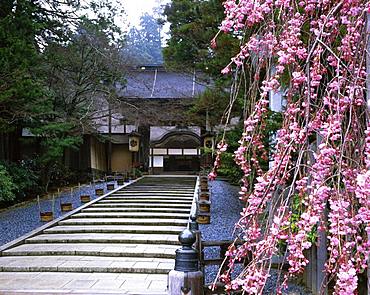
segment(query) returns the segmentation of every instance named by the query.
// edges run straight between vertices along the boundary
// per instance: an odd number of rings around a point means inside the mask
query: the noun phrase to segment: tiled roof
[[[196,97],[206,89],[206,83],[200,80],[198,74],[191,74],[172,72],[168,72],[161,68],[149,67],[150,68],[139,69],[134,71],[130,71],[127,75],[127,84],[119,91],[119,95],[123,97],[134,98],[150,98],[154,99],[163,98],[169,98],[173,99],[180,98],[189,98]]]

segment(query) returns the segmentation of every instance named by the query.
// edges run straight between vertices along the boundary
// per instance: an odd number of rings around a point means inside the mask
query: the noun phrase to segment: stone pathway
[[[174,268],[175,250],[179,248],[178,235],[187,225],[194,194],[195,177],[146,177],[133,184],[114,191],[76,210],[66,218],[62,218],[50,226],[46,225],[42,230],[25,237],[12,245],[5,245],[0,253],[0,294],[166,294],[167,284],[167,273]]]

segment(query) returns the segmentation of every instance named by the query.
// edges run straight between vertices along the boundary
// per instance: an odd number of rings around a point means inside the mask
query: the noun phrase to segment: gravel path
[[[0,246],[9,242],[27,233],[44,224],[46,222],[41,222],[39,216],[39,210],[37,200],[35,200],[13,206],[4,210],[0,211]],[[73,190],[72,197],[69,190],[61,192],[58,196],[55,197],[54,209],[55,219],[69,212],[61,212],[60,205],[61,201],[66,202],[71,202],[73,205],[73,209],[83,205],[80,201],[80,194],[86,194],[90,195],[92,200],[98,197],[95,193],[95,188],[104,188],[104,192],[107,193],[106,182],[100,182],[95,185],[95,187],[88,185],[82,185],[79,190],[77,187]],[[50,195],[49,197],[40,199],[40,203],[41,211],[51,211],[52,203],[52,198]]]
[[[199,225],[202,235],[202,239],[207,241],[216,240],[233,240],[234,225],[239,219],[243,205],[239,199],[239,187],[231,185],[225,181],[217,179],[217,180],[209,182],[211,194],[211,225]],[[284,293],[288,295],[309,295],[310,293],[298,284],[292,283]],[[272,271],[271,276],[266,285],[264,294],[274,294],[276,282],[278,275],[276,271]],[[218,266],[206,266],[206,283],[210,283],[214,281],[218,271]],[[210,247],[205,250],[205,258],[219,258],[219,247]]]

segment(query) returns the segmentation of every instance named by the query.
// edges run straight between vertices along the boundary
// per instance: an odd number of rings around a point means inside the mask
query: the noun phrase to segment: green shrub
[[[221,157],[221,166],[218,170],[218,175],[226,177],[232,184],[239,185],[241,180],[243,176],[242,170],[235,164],[234,159],[234,153],[224,152]]]
[[[78,176],[77,172],[73,172],[70,168],[65,166],[61,161],[53,161],[55,162],[50,162],[46,165],[45,163],[40,164],[43,176],[43,180],[42,180],[44,191],[48,191],[49,186],[56,187],[66,186],[71,183],[74,183],[78,181]]]
[[[0,201],[1,203],[5,203],[13,201],[16,197],[15,192],[17,189],[17,187],[13,182],[11,177],[4,166],[0,164]]]
[[[142,170],[138,168],[134,168],[134,171],[133,171],[136,177],[141,177],[143,174]]]
[[[32,194],[40,192],[39,181],[39,177],[33,162],[31,161],[23,161],[19,162],[6,162],[2,164],[6,169],[11,177],[13,182],[16,186],[15,192],[17,201],[20,201],[25,198],[28,194]]]

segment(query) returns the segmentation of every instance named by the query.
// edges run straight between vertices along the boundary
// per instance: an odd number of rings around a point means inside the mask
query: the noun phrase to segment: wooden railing
[[[205,267],[211,265],[220,265],[221,267],[220,273],[223,273],[227,268],[227,262],[224,263],[227,251],[230,245],[233,244],[236,246],[242,245],[244,242],[240,240],[239,241],[227,240],[217,240],[215,241],[202,241],[197,246],[200,256],[199,258],[201,271],[205,274]],[[204,294],[225,294],[225,286],[221,283],[217,283],[213,291],[210,289],[211,285],[209,284],[204,284]],[[271,268],[288,270],[288,265],[283,257],[273,257],[271,264]],[[208,247],[219,247],[219,251],[220,255],[216,258],[212,258],[204,259],[204,250]],[[250,261],[251,257],[246,257],[243,261],[235,263],[238,264],[243,264],[246,266]],[[233,291],[232,295],[233,294],[241,294],[243,291]]]
[[[205,267],[211,265],[218,265],[222,266],[221,273],[227,268],[227,263],[223,263],[225,259],[227,250],[232,243],[236,245],[241,245],[243,241],[235,242],[235,244],[233,240],[217,240],[215,241],[201,241],[198,245],[199,249],[198,249],[200,257],[199,256],[200,264],[200,268],[203,273],[205,273]],[[211,285],[209,284],[204,284],[204,294],[224,294],[225,291],[224,284],[218,282],[213,290],[210,289]],[[220,255],[216,258],[210,258],[204,259],[204,250],[208,247],[219,247],[219,251]],[[235,294],[240,294],[238,293],[232,293]]]

